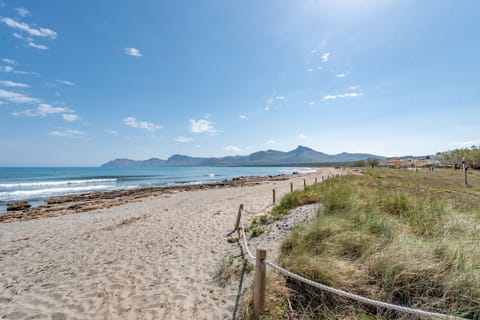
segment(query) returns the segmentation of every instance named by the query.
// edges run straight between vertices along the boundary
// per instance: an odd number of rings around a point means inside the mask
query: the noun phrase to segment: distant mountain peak
[[[246,156],[231,156],[216,158],[211,157],[207,158],[195,157],[191,157],[186,155],[174,154],[166,160],[155,158],[142,161],[138,161],[126,159],[117,159],[108,162],[102,166],[108,167],[155,166],[254,166],[277,165],[297,165],[329,163],[342,163],[351,162],[359,160],[365,160],[369,158],[385,158],[369,154],[357,154],[343,153],[335,155],[330,155],[317,151],[305,146],[299,145],[296,149],[286,152],[270,149],[263,151],[258,151]]]

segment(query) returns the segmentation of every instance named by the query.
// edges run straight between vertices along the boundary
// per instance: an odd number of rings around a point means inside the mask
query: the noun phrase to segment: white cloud
[[[336,95],[327,95],[323,97],[323,101],[335,100],[338,98],[351,98],[358,97],[363,95],[362,93],[352,92],[351,93],[347,93]]]
[[[150,122],[144,121],[139,121],[134,117],[128,117],[124,119],[124,123],[129,126],[135,128],[144,129],[148,131],[153,132],[162,127],[159,125],[154,124]]]
[[[0,22],[2,22],[12,28],[23,31],[27,33],[31,36],[40,37],[48,37],[52,39],[56,38],[57,34],[56,32],[50,29],[46,28],[42,28],[36,29],[29,26],[28,24],[19,22],[13,19],[8,17],[3,17],[5,18],[0,18]]]
[[[337,96],[340,98],[356,97],[362,96],[364,94],[360,93],[353,92],[351,93],[347,93],[339,95]]]
[[[109,129],[105,129],[104,132],[112,136],[118,136],[118,132],[119,133],[117,130]]]
[[[246,120],[247,118],[247,116],[243,115],[238,116],[241,118],[239,119]]]
[[[231,145],[229,146],[224,147],[224,151],[225,150],[229,152],[237,153],[241,151],[241,149],[235,146]]]
[[[330,54],[329,52],[325,53],[321,56],[322,63],[323,62],[327,62],[329,58]]]
[[[284,100],[287,98],[284,96],[275,96],[275,99],[278,100]]]
[[[327,95],[323,97],[323,101],[335,100],[337,97],[336,95]]]
[[[313,69],[312,68],[308,68],[307,71],[309,72],[313,72]]]
[[[3,62],[11,65],[16,65],[16,61],[15,61],[11,59],[3,58],[5,59],[2,59]]]
[[[38,49],[43,50],[48,50],[49,48],[47,46],[39,44],[35,44],[32,40],[32,42],[28,42],[28,46]]]
[[[130,56],[141,57],[142,55],[140,51],[141,50],[139,50],[135,48],[125,48],[125,54],[130,55]]]
[[[181,136],[177,136],[179,137],[176,137],[172,140],[180,143],[186,143],[192,141],[192,139],[190,138],[185,137]]]
[[[10,66],[2,66],[1,68],[3,72],[8,72],[6,73],[14,71],[14,68]]]
[[[346,76],[346,74],[344,73],[340,74],[337,74],[336,77],[339,78],[345,78]]]
[[[30,14],[28,10],[26,8],[22,7],[19,7],[14,9],[20,16],[24,18],[25,17],[29,15]]]
[[[318,65],[317,70],[322,70],[324,68],[320,66],[319,67]]]
[[[51,105],[47,104],[40,104],[37,109],[39,115],[43,117],[49,115],[49,114],[64,113],[71,113],[74,111],[73,110],[67,107],[52,107]]]
[[[15,70],[12,66],[8,65],[6,66],[0,66],[0,71],[2,71],[8,73],[18,74],[25,75],[27,74],[38,75],[37,73],[33,72],[29,72],[25,71]]]
[[[22,111],[16,111],[11,114],[17,116],[41,117],[45,117],[51,114],[68,113],[63,115],[64,119],[67,121],[74,121],[79,119],[78,115],[72,114],[73,110],[67,107],[54,107],[48,104],[41,104],[35,109],[29,109]]]
[[[302,133],[301,133],[297,135],[297,138],[302,139],[302,140],[307,139],[307,136]]]
[[[314,102],[313,100],[309,102],[309,105],[314,105],[315,104],[315,100]]]
[[[13,33],[13,36],[18,39],[23,39],[23,36],[17,33]]]
[[[271,145],[275,144],[275,141],[273,140],[268,140],[267,142],[266,140],[266,145]]]
[[[6,100],[13,103],[37,103],[41,100],[34,98],[18,93],[1,89],[0,90],[0,99]]]
[[[72,122],[76,121],[80,119],[80,116],[79,116],[75,114],[62,114],[63,119],[68,122]]]
[[[195,120],[191,119],[190,122],[190,131],[193,133],[201,133],[208,132],[211,134],[215,134],[219,132],[214,126],[214,123],[206,119]]]
[[[72,82],[67,80],[55,80],[59,83],[64,84],[70,86],[75,86],[75,83]]]
[[[312,55],[313,54],[317,53],[317,51],[318,50],[314,49],[312,50],[311,51]]]
[[[0,85],[6,87],[13,87],[22,88],[26,88],[31,87],[27,84],[19,83],[6,80],[4,81],[0,81]]]
[[[356,86],[350,86],[349,89],[354,90],[358,89],[360,86],[358,85]]]
[[[52,131],[48,133],[48,135],[58,137],[78,138],[84,138],[85,136],[85,132],[77,130],[65,130],[61,131]]]
[[[269,110],[270,112],[270,108],[267,104],[267,106],[265,106],[264,110],[268,112]]]

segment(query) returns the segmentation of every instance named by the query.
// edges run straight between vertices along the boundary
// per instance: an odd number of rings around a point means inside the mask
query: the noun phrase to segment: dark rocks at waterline
[[[22,202],[8,203],[7,204],[7,211],[20,211],[25,210],[31,208],[31,205],[26,201],[20,201]]]

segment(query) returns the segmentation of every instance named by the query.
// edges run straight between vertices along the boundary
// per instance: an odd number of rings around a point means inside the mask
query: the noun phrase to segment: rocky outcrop
[[[20,201],[22,202],[8,203],[7,206],[7,211],[20,211],[25,210],[31,208],[31,206],[28,202],[24,201]]]

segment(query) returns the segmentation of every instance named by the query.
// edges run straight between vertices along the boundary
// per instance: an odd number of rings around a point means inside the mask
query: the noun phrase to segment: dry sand
[[[167,194],[115,207],[81,213],[27,221],[0,224],[0,318],[11,319],[233,319],[239,288],[238,282],[233,282],[223,287],[214,279],[215,272],[225,255],[239,255],[238,244],[228,243],[226,236],[233,228],[239,204],[243,203],[247,210],[257,211],[270,205],[272,200],[272,188],[276,189],[277,199],[290,191],[290,182],[294,183],[296,189],[303,188],[303,178],[310,184],[317,177],[332,175],[341,171],[331,168],[320,168],[316,174],[304,176],[294,176],[287,181],[265,182],[255,186],[232,187],[190,191]],[[276,248],[280,236],[267,235],[262,237],[262,245],[272,250]],[[252,241],[254,247],[260,240]]]

